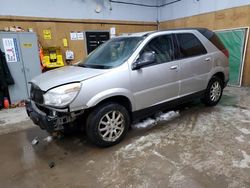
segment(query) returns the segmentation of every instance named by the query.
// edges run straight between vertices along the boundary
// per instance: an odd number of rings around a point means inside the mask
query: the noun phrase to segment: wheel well
[[[110,97],[105,99],[94,106],[85,110],[84,114],[86,114],[83,117],[83,123],[84,121],[86,125],[87,117],[88,117],[90,112],[98,105],[100,105],[108,102],[112,102],[117,103],[125,107],[127,110],[130,116],[130,121],[132,121],[132,105],[130,101],[127,97],[123,96],[112,96],[114,97]],[[83,126],[83,130],[85,127],[86,126]]]
[[[125,107],[128,111],[130,114],[132,111],[132,106],[130,101],[127,97],[123,96],[112,96],[114,97],[110,97],[98,103],[97,105],[108,102],[114,102],[119,104]]]
[[[219,77],[223,82],[224,84],[225,82],[225,77],[223,73],[221,72],[219,72],[213,75],[214,76]]]

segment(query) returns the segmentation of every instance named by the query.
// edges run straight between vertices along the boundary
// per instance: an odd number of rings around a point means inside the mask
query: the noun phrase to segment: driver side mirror
[[[142,53],[141,57],[135,62],[132,65],[132,70],[137,70],[143,67],[151,64],[155,62],[156,58],[155,53],[154,51],[148,51],[143,53]]]

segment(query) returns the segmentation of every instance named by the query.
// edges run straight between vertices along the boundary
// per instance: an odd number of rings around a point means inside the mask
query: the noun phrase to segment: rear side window
[[[209,30],[205,29],[199,29],[198,31],[204,36],[211,42],[220,50],[222,51],[226,49],[222,42],[220,40],[218,36],[213,32]]]
[[[187,58],[202,55],[208,53],[203,45],[195,35],[190,33],[183,33],[181,34],[176,34],[178,41],[180,52],[180,58]]]

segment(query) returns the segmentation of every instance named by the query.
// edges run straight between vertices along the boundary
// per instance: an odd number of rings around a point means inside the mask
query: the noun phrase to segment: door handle
[[[175,66],[171,66],[170,69],[171,70],[175,70],[179,67],[176,65]]]
[[[206,58],[205,61],[207,62],[211,62],[211,58],[209,57],[210,58]]]

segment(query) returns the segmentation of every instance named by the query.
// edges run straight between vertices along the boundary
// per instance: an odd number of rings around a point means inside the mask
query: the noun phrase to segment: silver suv
[[[215,33],[207,29],[201,28],[191,28],[187,29],[180,29],[140,33],[132,34],[115,38],[103,44],[88,56],[86,60],[73,66],[69,66],[47,72],[35,78],[31,82],[30,100],[26,104],[27,112],[33,122],[49,132],[60,131],[66,132],[74,128],[80,128],[86,130],[87,137],[93,143],[99,146],[104,147],[110,146],[116,144],[122,140],[126,134],[132,122],[137,121],[147,116],[149,116],[161,110],[165,110],[192,99],[199,98],[208,106],[213,106],[218,103],[222,95],[223,90],[229,79],[229,73],[228,52]]]

